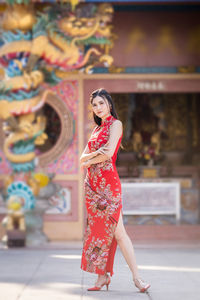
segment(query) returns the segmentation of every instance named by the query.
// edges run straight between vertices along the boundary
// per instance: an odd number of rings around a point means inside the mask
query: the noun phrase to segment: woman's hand
[[[81,169],[88,168],[89,168],[91,164],[89,160],[86,161],[81,163]]]

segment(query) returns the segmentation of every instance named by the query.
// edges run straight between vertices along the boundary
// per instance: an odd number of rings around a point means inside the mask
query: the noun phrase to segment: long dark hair
[[[110,111],[111,115],[116,119],[118,119],[118,118],[114,104],[114,103],[111,96],[110,95],[105,89],[101,88],[92,92],[91,96],[90,97],[90,101],[92,105],[93,99],[98,96],[99,96],[107,100],[109,105],[110,107],[111,105]],[[93,112],[94,121],[97,125],[101,125],[102,119],[100,118]]]

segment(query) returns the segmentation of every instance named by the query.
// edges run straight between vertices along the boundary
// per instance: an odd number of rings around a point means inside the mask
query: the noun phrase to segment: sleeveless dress
[[[119,218],[120,212],[122,207],[121,194],[121,185],[115,163],[117,157],[117,153],[121,142],[122,134],[117,143],[117,145],[111,158],[103,162],[91,165],[88,169],[84,183],[86,205],[87,211],[87,224],[84,237],[81,265],[81,269],[85,271],[103,275],[108,271],[112,277],[113,271],[113,266],[117,243],[114,234]],[[88,142],[88,147],[90,152],[98,150],[104,154],[104,147],[109,143],[110,127],[116,119],[112,116],[110,116],[105,119],[103,124],[95,128]]]

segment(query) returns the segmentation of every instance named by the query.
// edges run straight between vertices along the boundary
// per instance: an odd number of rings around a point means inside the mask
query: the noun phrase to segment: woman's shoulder
[[[113,124],[114,126],[118,127],[122,127],[122,122],[118,119],[114,119]]]
[[[112,132],[116,132],[121,135],[123,131],[123,127],[122,123],[119,119],[115,119],[112,124],[111,126],[111,130]]]

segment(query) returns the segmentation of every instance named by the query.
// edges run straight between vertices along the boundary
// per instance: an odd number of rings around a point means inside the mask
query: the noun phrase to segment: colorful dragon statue
[[[4,120],[4,130],[6,136],[3,149],[6,157],[9,161],[14,173],[6,178],[5,186],[12,191],[12,183],[16,190],[14,182],[18,182],[18,187],[24,188],[24,183],[36,196],[39,191],[39,183],[30,173],[34,171],[37,161],[35,151],[35,147],[44,143],[48,137],[45,131],[46,120],[40,111],[50,91],[42,89],[42,84],[49,79],[55,83],[60,80],[62,72],[83,71],[90,73],[95,64],[103,63],[110,66],[113,60],[109,53],[112,43],[112,27],[110,23],[114,9],[108,4],[102,4],[98,6],[91,4],[78,4],[78,0],[71,0],[66,3],[54,4],[37,8],[36,4],[28,0],[7,0],[7,7],[4,13],[1,26],[2,30],[0,41],[0,63],[4,69],[4,78],[0,85],[0,118]]]

